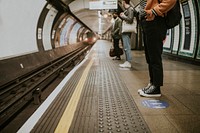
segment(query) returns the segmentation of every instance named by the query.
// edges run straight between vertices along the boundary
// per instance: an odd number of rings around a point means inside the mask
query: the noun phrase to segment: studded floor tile
[[[84,87],[84,91],[82,94],[81,99],[78,106],[73,123],[70,129],[70,132],[85,133],[132,133],[136,132],[141,133],[149,133],[150,131],[147,125],[141,115],[125,84],[120,77],[118,72],[118,68],[109,58],[104,58],[104,54],[100,51],[97,59],[95,59],[95,62],[91,69]]]
[[[85,83],[84,84],[80,99],[71,124],[70,128],[68,132],[71,133],[133,133],[149,133],[150,131],[147,125],[141,115],[136,105],[125,84],[122,80],[118,71],[118,66],[111,60],[105,57],[105,52],[101,48],[96,51],[97,55],[93,57],[94,62],[89,72]],[[73,76],[68,82],[65,86],[65,88],[59,95],[52,104],[47,111],[40,120],[31,132],[44,132],[53,133],[63,113],[76,86],[80,79],[80,76],[84,70],[84,68],[87,64],[87,61]],[[66,119],[66,124],[68,121]]]

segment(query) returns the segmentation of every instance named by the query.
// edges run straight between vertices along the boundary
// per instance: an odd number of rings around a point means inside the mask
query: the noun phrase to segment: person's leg
[[[116,50],[117,54],[115,55],[119,58],[117,59],[120,59],[120,53],[119,49],[120,51],[119,44],[119,39],[116,39]]]
[[[130,34],[128,33],[124,33],[126,34],[122,34],[123,41],[124,49],[126,56],[126,61],[127,61],[131,62],[132,60],[131,50],[130,41]]]
[[[115,38],[113,38],[113,42],[114,50],[115,55],[117,55],[117,47],[116,49],[117,45],[116,42],[117,44],[117,42]]]
[[[114,41],[113,42],[114,50],[116,57],[112,60],[121,60],[119,52],[119,39],[113,39]]]
[[[162,57],[163,43],[164,33],[166,33],[166,27],[163,27],[163,24],[164,23],[163,19],[162,20],[159,18],[157,18],[153,21],[147,22],[146,25],[145,29],[146,39],[146,49],[148,57],[149,70],[149,74],[151,78],[152,82],[152,86],[147,90],[141,92],[140,95],[145,96],[161,96],[160,91],[160,86],[164,85],[163,84],[163,74]],[[163,21],[163,23],[160,23],[162,22]]]
[[[125,53],[126,59],[126,60],[123,64],[119,64],[120,67],[126,67],[131,68],[131,63],[130,63],[132,59],[131,53],[130,40],[129,34],[125,33],[122,34],[123,48]]]
[[[152,84],[153,80],[153,76],[152,67],[150,62],[148,48],[146,36],[144,31],[143,33],[143,37],[144,45],[145,50],[144,48],[145,52],[145,55],[146,61],[148,65],[148,67],[150,82],[148,82]]]
[[[148,65],[149,77],[150,80],[148,84],[146,84],[148,85],[140,89],[138,89],[138,93],[140,94],[140,92],[145,91],[151,87],[152,86],[153,78],[152,70],[149,58],[148,47],[146,41],[146,36],[144,31],[143,34],[143,38],[144,48],[146,61]]]

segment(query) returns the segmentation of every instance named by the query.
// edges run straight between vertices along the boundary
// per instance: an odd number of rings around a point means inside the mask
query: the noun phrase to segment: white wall
[[[11,57],[13,57],[29,53],[36,52],[38,51],[36,40],[36,29],[38,21],[38,19],[42,10],[46,3],[46,0],[0,0],[0,60]]]
[[[53,7],[49,4],[47,7],[49,10],[49,11],[46,17],[44,22],[43,33],[43,42],[44,48],[45,50],[49,50],[52,49],[51,40],[51,30],[53,23],[54,18],[55,18],[58,11]]]
[[[76,23],[73,28],[70,34],[69,40],[69,44],[73,44],[77,42],[77,33],[79,29],[81,26],[80,24]]]
[[[69,5],[71,11],[74,12],[78,11],[82,9],[89,8],[89,0],[76,0],[71,3]]]

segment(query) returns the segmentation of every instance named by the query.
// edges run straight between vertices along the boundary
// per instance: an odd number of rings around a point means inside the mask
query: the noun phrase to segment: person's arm
[[[120,15],[122,19],[129,23],[132,23],[133,21],[133,11],[132,7],[129,7],[127,10],[128,13],[127,16],[123,13],[121,14]]]
[[[159,16],[165,16],[163,15],[169,11],[169,10],[173,8],[173,7],[176,3],[176,0],[161,0],[163,1],[160,0],[160,3],[157,5],[151,10],[154,14],[154,15]]]
[[[146,10],[145,11],[147,15],[146,16],[146,20],[149,21],[153,20],[155,17],[156,16],[160,16],[164,17],[164,14],[168,12],[169,10],[173,8],[173,7],[176,3],[176,0],[161,0],[163,1],[159,1],[161,2],[159,3],[154,7],[152,9]],[[149,6],[145,7],[148,8],[148,7]]]
[[[114,35],[119,32],[120,28],[118,27],[117,27],[114,32]]]
[[[117,23],[117,27],[114,31],[114,34],[118,34],[120,32],[120,28],[121,24],[119,23],[122,21],[118,20],[115,22]],[[119,19],[119,18],[118,17],[118,19]]]
[[[118,24],[119,30],[119,34],[121,37],[122,29],[122,20],[120,18],[119,22],[119,26]]]

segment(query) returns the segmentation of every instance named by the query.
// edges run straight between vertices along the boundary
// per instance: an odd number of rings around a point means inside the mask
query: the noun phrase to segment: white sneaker
[[[147,83],[149,84],[145,87],[141,89],[138,89],[138,93],[142,92],[140,91],[145,91],[151,87],[152,85],[152,83]]]
[[[127,61],[126,60],[123,64],[119,64],[120,67],[125,68],[131,68],[131,63]]]

